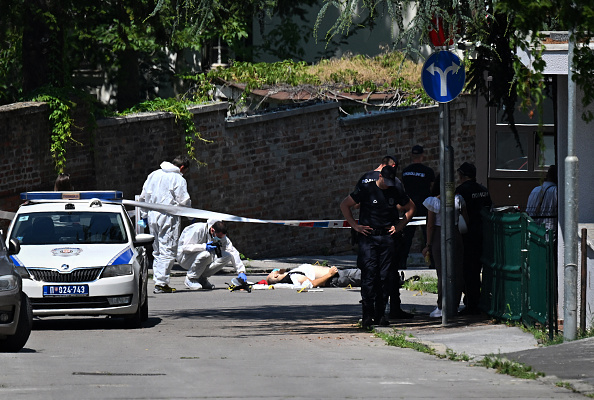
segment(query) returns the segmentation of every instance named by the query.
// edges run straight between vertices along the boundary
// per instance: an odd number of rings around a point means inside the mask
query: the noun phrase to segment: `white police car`
[[[92,192],[29,192],[21,194],[21,198],[26,201],[19,209],[9,228],[8,239],[19,239],[21,253],[11,256],[23,279],[23,290],[30,299],[34,315],[107,315],[125,317],[130,327],[140,327],[148,317],[148,297],[147,293],[148,259],[145,246],[153,242],[153,236],[148,234],[137,234],[125,208],[122,204],[122,191],[96,191]]]

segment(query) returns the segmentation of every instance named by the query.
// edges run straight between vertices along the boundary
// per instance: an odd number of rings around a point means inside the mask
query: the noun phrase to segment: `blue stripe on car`
[[[132,248],[128,247],[124,249],[108,262],[107,265],[109,265],[130,264],[134,254]]]
[[[23,264],[18,258],[16,255],[11,255],[10,257],[15,265],[16,266],[23,266]]]

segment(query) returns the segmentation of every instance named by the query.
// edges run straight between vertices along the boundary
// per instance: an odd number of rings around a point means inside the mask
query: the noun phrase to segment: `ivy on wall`
[[[193,118],[193,114],[187,108],[198,103],[187,100],[180,100],[173,98],[164,99],[160,98],[155,99],[146,101],[138,104],[118,114],[122,116],[140,112],[166,112],[174,115],[176,123],[182,127],[184,134],[187,153],[189,157],[200,165],[205,165],[205,163],[196,159],[195,154],[196,139],[203,142],[210,143],[211,141],[203,138],[195,126]]]
[[[58,88],[47,86],[36,91],[30,101],[43,102],[47,103],[50,109],[49,119],[51,132],[50,152],[55,164],[55,169],[58,174],[64,172],[66,160],[66,143],[72,142],[82,146],[82,144],[74,139],[72,135],[72,130],[74,126],[74,122],[71,115],[73,109],[76,105],[72,100],[71,92],[62,88]]]

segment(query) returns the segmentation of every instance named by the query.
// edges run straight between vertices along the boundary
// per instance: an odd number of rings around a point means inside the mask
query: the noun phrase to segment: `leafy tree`
[[[181,53],[189,49],[196,51],[210,42],[219,38],[228,43],[238,43],[246,37],[255,10],[263,10],[275,4],[275,0],[252,0],[241,2],[230,0],[3,0],[0,4],[0,89],[0,100],[4,103],[17,100],[19,96],[49,85],[56,87],[72,86],[78,84],[72,78],[74,73],[81,68],[102,71],[107,74],[107,85],[117,86],[117,107],[122,110],[148,98],[156,97],[161,86],[174,81],[176,73],[181,73]],[[176,64],[171,63],[170,55],[178,53]]]
[[[476,55],[469,60],[468,87],[484,95],[491,106],[505,106],[507,121],[514,127],[513,111],[519,98],[524,110],[541,107],[544,91],[543,37],[539,33],[546,30],[574,30],[574,39],[584,45],[577,46],[574,54],[575,66],[574,78],[584,92],[583,105],[588,106],[594,99],[594,56],[588,46],[594,27],[594,2],[590,0],[579,0],[572,2],[560,0],[535,1],[531,0],[431,0],[324,0],[318,16],[317,27],[324,18],[330,8],[337,8],[339,17],[327,34],[327,38],[346,34],[356,26],[357,20],[366,16],[372,20],[387,14],[398,25],[399,31],[393,41],[411,54],[419,51],[417,43],[424,44],[428,42],[427,27],[438,29],[434,16],[440,16],[446,35],[468,51],[475,51]],[[532,57],[531,68],[524,66],[517,53],[518,48],[527,51]],[[487,88],[485,71],[497,83],[490,92]],[[410,22],[406,23],[409,10],[416,10]],[[594,118],[592,114],[583,115],[586,120]]]

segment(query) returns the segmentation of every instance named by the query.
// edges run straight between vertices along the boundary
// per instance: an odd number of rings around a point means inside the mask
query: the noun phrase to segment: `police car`
[[[148,266],[147,247],[154,239],[152,235],[141,233],[137,234],[127,212],[122,203],[122,192],[115,191],[77,192],[29,192],[21,194],[21,199],[26,200],[19,208],[9,228],[8,238],[20,241],[20,253],[11,256],[23,280],[23,290],[30,299],[34,315],[40,316],[59,315],[106,315],[124,317],[130,327],[140,327],[148,318],[148,297],[147,292]]]

